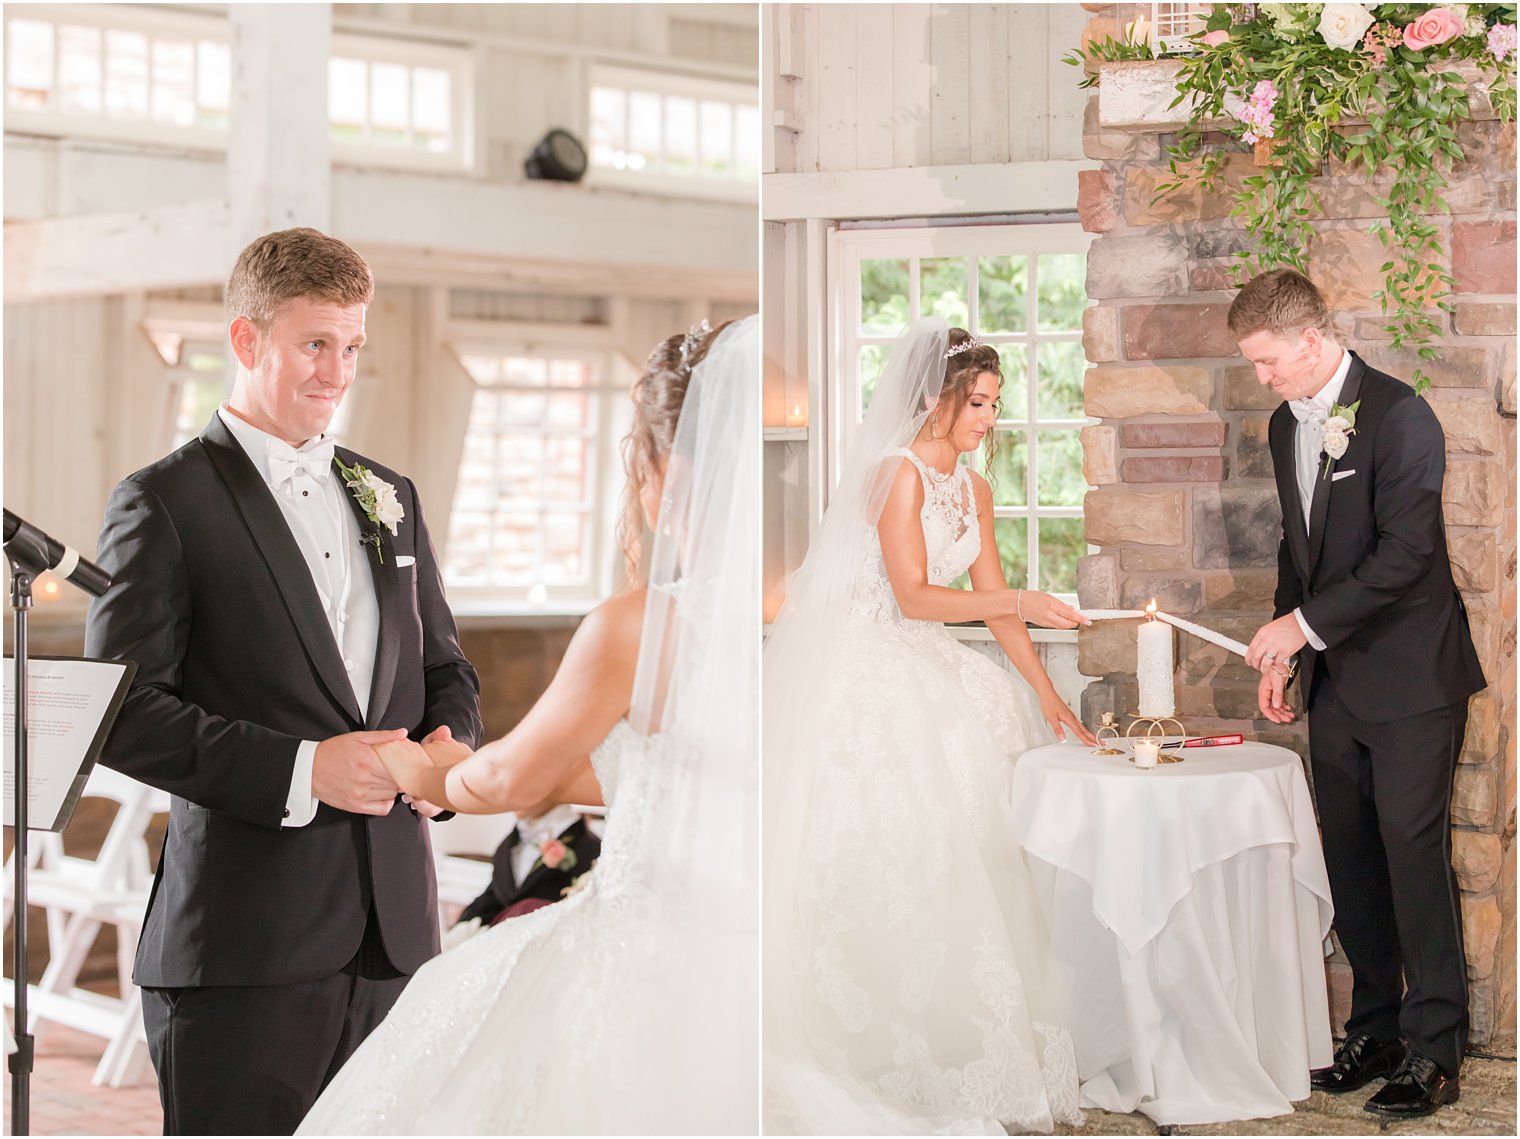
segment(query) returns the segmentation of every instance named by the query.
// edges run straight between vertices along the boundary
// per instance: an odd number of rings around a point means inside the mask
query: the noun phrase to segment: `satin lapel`
[[[1288,537],[1290,549],[1302,580],[1307,581],[1308,545],[1305,529],[1300,523],[1302,516],[1302,505],[1296,474],[1296,442],[1297,420],[1289,414],[1283,417],[1274,417],[1269,429],[1269,437],[1280,498],[1285,510],[1297,512],[1284,517],[1284,529]]]
[[[1309,547],[1308,564],[1309,574],[1305,578],[1306,584],[1316,568],[1322,553],[1325,536],[1325,524],[1333,481],[1333,471],[1327,476],[1324,472],[1324,462],[1322,454],[1316,473],[1315,487],[1308,531],[1308,543]],[[1350,367],[1340,395],[1336,402],[1341,406],[1348,406],[1358,401],[1361,382],[1365,367],[1360,358],[1353,353]],[[1346,454],[1338,464],[1351,456],[1352,451],[1349,447]],[[1356,437],[1352,436],[1352,444],[1354,448]]]
[[[356,725],[364,723],[326,615],[305,560],[274,497],[245,452],[216,413],[200,438],[207,454],[229,492],[275,582],[302,643],[326,689]]]
[[[333,473],[358,523],[361,536],[380,533],[380,549],[371,542],[361,543],[365,562],[371,574],[378,606],[379,624],[366,727],[374,730],[382,722],[394,684],[398,666],[401,629],[406,616],[402,574],[398,565],[389,530],[372,522],[346,483],[335,462],[339,455],[350,469],[359,457],[342,448],[335,450]]]

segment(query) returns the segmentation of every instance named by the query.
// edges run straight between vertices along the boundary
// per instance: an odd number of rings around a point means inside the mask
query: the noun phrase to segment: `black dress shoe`
[[[1349,1037],[1335,1053],[1334,1062],[1330,1067],[1312,1070],[1310,1074],[1311,1085],[1316,1089],[1334,1093],[1341,1093],[1359,1089],[1374,1079],[1391,1075],[1406,1058],[1406,1049],[1402,1042],[1380,1043],[1364,1032]]]
[[[1387,1083],[1366,1102],[1364,1110],[1383,1116],[1398,1119],[1416,1118],[1430,1115],[1442,1106],[1457,1102],[1460,1092],[1458,1079],[1445,1073],[1432,1059],[1411,1052]]]

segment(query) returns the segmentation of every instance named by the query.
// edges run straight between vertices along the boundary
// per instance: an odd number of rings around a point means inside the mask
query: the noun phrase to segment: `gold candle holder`
[[[1102,722],[1095,732],[1099,746],[1091,754],[1099,756],[1116,756],[1125,754],[1125,749],[1114,746],[1121,739],[1114,713],[1110,712],[1103,712]],[[1104,732],[1109,733],[1106,740]]]
[[[1167,734],[1164,727],[1166,723],[1174,724],[1178,729],[1179,742],[1176,749],[1170,751],[1162,749],[1158,751],[1158,763],[1179,763],[1185,760],[1180,753],[1182,745],[1186,740],[1186,731],[1182,723],[1176,717],[1151,717],[1143,716],[1138,713],[1130,713],[1132,720],[1124,735],[1127,741],[1134,737],[1138,728],[1145,726],[1138,738],[1149,739],[1155,734],[1163,742]],[[1131,751],[1129,762],[1134,763],[1134,757]]]

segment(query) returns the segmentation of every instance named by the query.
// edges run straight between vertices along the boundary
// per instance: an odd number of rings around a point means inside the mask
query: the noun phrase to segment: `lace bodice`
[[[598,895],[642,894],[659,873],[650,852],[663,846],[651,832],[669,824],[675,783],[681,773],[676,768],[676,754],[664,735],[645,736],[634,730],[627,720],[619,720],[603,741],[592,752],[590,758],[608,810],[601,850],[591,881]],[[661,820],[659,827],[650,820]]]
[[[918,469],[926,494],[920,514],[926,549],[929,584],[948,586],[964,573],[979,556],[981,548],[980,529],[970,469],[960,464],[949,475],[930,468],[911,450],[903,448],[891,453],[908,459]],[[869,549],[851,607],[852,613],[876,620],[904,621],[885,570],[878,537],[873,526]]]

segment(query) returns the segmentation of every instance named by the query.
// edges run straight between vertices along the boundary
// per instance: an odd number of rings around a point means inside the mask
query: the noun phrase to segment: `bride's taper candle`
[[[1148,718],[1171,717],[1175,712],[1173,634],[1170,625],[1155,619],[1154,601],[1146,611],[1148,619],[1139,624],[1137,675],[1139,690],[1139,714]]]
[[[1080,611],[1091,621],[1114,619],[1122,619],[1137,618],[1145,616],[1145,611],[1139,610],[1084,609]]]

